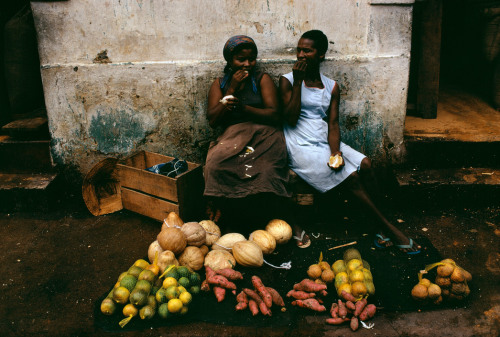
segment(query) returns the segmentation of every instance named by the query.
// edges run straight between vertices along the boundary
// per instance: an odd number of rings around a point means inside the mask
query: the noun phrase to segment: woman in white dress
[[[339,84],[320,73],[320,63],[324,60],[328,45],[327,37],[320,30],[312,30],[303,34],[298,43],[297,50],[297,60],[290,73],[284,75],[280,78],[279,89],[283,107],[285,120],[284,131],[289,158],[290,168],[305,181],[321,193],[329,191],[341,183],[347,188],[365,205],[370,209],[379,221],[380,227],[374,242],[380,249],[394,245],[402,251],[408,254],[416,254],[420,252],[420,246],[388,221],[373,202],[365,187],[375,185],[374,176],[371,169],[371,162],[367,157],[340,141],[339,114],[339,101],[340,93]]]

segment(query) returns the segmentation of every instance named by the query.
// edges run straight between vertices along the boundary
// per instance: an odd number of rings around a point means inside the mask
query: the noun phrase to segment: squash
[[[232,248],[234,244],[235,243],[239,241],[246,241],[246,239],[242,234],[238,233],[229,233],[220,237],[212,246],[212,250],[224,250],[231,251]]]
[[[288,242],[292,237],[292,229],[290,225],[286,222],[282,220],[278,219],[272,219],[267,225],[265,229],[268,232],[276,239],[276,244],[283,244]]]
[[[174,212],[170,212],[167,216],[162,225],[161,230],[163,230],[170,227],[175,227],[179,228],[183,226],[184,223],[180,217]]]
[[[232,268],[236,265],[236,261],[232,254],[225,250],[213,250],[208,253],[205,257],[204,265],[216,270],[228,268]]]
[[[168,250],[166,250],[159,254],[158,259],[157,265],[160,267],[160,273],[163,273],[166,268],[171,265],[175,265],[178,266],[179,264],[178,260],[175,257],[174,253]]]
[[[207,245],[203,245],[199,247],[202,252],[204,256],[207,255],[207,254],[209,251],[210,250],[208,246]]]
[[[221,231],[220,229],[213,221],[209,220],[203,220],[198,223],[205,229],[206,233],[206,242],[205,242],[207,246],[211,246],[218,240],[221,235]]]
[[[205,257],[202,251],[198,247],[192,246],[188,246],[179,257],[178,261],[180,265],[185,266],[195,271],[200,270],[204,265],[204,259]]]
[[[252,241],[256,243],[261,249],[264,255],[265,254],[270,254],[275,250],[276,246],[276,239],[268,232],[264,230],[257,230],[253,232],[252,232],[249,237],[249,241]]]
[[[187,244],[186,238],[184,234],[179,228],[170,227],[163,230],[158,234],[157,239],[162,249],[172,251],[176,255],[180,254],[185,248]]]
[[[157,251],[158,253],[158,255],[164,251],[162,247],[160,245],[157,240],[154,240],[150,245],[148,249],[148,258],[151,264],[152,263],[154,262],[155,254]]]
[[[206,237],[206,233],[203,227],[197,222],[187,222],[181,227],[181,231],[183,232],[185,236],[187,241],[187,245],[192,246],[200,247],[201,246],[205,243]]]
[[[251,241],[238,241],[233,246],[233,255],[238,264],[247,267],[258,267],[262,266],[263,262],[263,254],[261,248],[255,242]]]

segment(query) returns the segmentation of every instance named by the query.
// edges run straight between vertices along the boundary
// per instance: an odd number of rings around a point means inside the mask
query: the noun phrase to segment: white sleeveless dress
[[[326,113],[330,105],[331,95],[335,81],[321,74],[321,78],[324,88],[309,88],[302,82],[301,101],[301,112],[295,128],[285,123],[284,131],[289,159],[289,166],[294,172],[315,189],[322,193],[327,192],[342,182],[352,173],[358,170],[362,160],[366,156],[340,141],[340,150],[343,154],[345,165],[340,171],[334,171],[328,165],[331,152],[328,142],[328,123],[323,119],[327,117]],[[283,75],[293,86],[293,72]]]

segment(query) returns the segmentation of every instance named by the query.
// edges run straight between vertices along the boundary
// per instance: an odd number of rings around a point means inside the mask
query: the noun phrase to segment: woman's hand
[[[242,85],[247,77],[249,76],[249,72],[240,69],[234,73],[231,80],[230,85],[227,91],[227,95],[232,94],[237,92],[241,89]]]
[[[341,151],[337,151],[334,153],[332,153],[329,159],[328,166],[332,169],[336,171],[338,171],[342,169],[345,165],[344,159],[343,159]]]
[[[232,111],[236,110],[239,107],[240,103],[239,99],[233,96],[234,97],[227,98],[227,103],[225,103],[227,109],[231,110]]]
[[[304,61],[297,61],[293,66],[292,70],[293,72],[294,84],[296,83],[300,85],[305,78],[307,63]]]

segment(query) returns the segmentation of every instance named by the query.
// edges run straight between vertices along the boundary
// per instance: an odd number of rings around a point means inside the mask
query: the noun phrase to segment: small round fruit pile
[[[343,253],[343,260],[338,260],[331,266],[335,274],[335,286],[339,297],[343,291],[352,295],[357,298],[360,298],[368,294],[373,296],[375,293],[375,287],[373,281],[373,279],[368,262],[362,259],[358,249],[350,248]]]
[[[318,263],[310,265],[307,271],[307,274],[309,278],[319,284],[328,284],[333,282],[335,278],[335,274],[330,265],[327,261],[323,260]]]
[[[158,304],[158,314],[161,318],[166,319],[176,314],[185,315],[188,311],[188,307],[192,300],[192,296],[198,294],[200,290],[201,279],[198,273],[190,271],[187,267],[171,265],[167,268],[161,288],[156,291],[155,298]]]
[[[436,305],[440,304],[443,300],[441,288],[436,284],[433,283],[429,280],[425,278],[422,278],[417,285],[414,286],[411,292],[412,298],[417,301],[424,302],[428,303],[428,302],[432,303]]]

